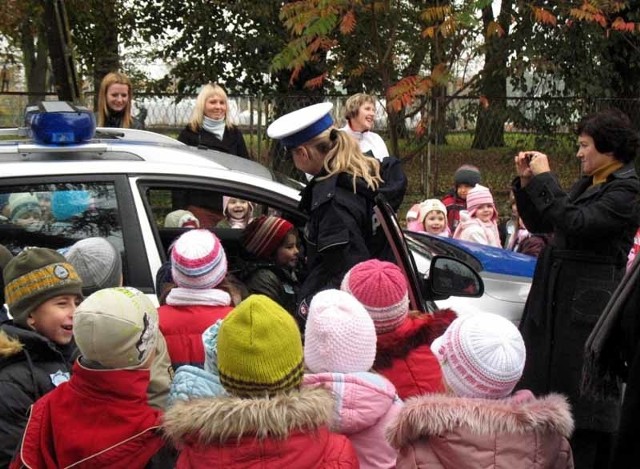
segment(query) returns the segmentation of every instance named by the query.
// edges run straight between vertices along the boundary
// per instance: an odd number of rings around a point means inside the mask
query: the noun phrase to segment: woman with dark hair
[[[609,109],[585,118],[577,127],[578,143],[577,157],[580,161],[583,176],[575,183],[569,192],[565,192],[551,172],[547,155],[540,152],[521,152],[514,158],[518,177],[512,183],[518,211],[528,229],[537,233],[553,233],[553,239],[540,255],[520,326],[528,351],[524,374],[518,386],[540,394],[558,392],[568,395],[574,413],[576,428],[571,441],[577,468],[604,467],[609,455],[612,433],[616,430],[619,417],[619,400],[580,395],[579,391],[585,342],[624,273],[628,253],[638,226],[637,200],[640,186],[633,163],[639,144],[638,135],[627,116],[618,110]]]

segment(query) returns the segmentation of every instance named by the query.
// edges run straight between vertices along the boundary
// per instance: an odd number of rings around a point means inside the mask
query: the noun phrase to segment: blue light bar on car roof
[[[29,130],[29,136],[40,144],[56,144],[60,145],[86,142],[94,137],[96,124],[94,115],[88,108],[61,101],[43,101],[36,105],[27,107],[25,111],[25,122]]]

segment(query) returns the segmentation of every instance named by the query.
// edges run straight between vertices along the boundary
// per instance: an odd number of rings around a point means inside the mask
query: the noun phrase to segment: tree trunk
[[[120,69],[120,60],[118,44],[118,17],[116,1],[112,0],[99,0],[91,2],[92,8],[92,13],[98,18],[110,18],[114,21],[102,22],[102,28],[96,28],[94,38],[94,54],[93,81],[95,93],[94,94],[94,108],[97,108],[98,91],[103,77],[110,72],[117,71]]]
[[[491,4],[482,10],[482,18],[484,26],[486,47],[485,61],[478,89],[481,99],[479,105],[477,123],[472,148],[477,149],[485,149],[491,147],[501,147],[505,146],[504,137],[504,123],[507,117],[506,106],[506,76],[508,53],[508,45],[507,41],[508,23],[505,18],[508,2],[502,2],[500,18],[500,23],[504,30],[504,36],[492,35],[487,35],[487,30],[494,18]]]
[[[45,94],[47,90],[47,80],[48,71],[47,66],[48,50],[44,32],[42,28],[38,28],[39,36],[33,37],[28,22],[23,22],[21,29],[21,39],[22,59],[25,70],[25,74],[27,89],[29,94],[28,104],[32,104],[45,99]]]

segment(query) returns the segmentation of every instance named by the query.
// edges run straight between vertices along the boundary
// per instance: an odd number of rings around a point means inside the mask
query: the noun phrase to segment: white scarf
[[[223,119],[218,120],[210,118],[206,116],[203,116],[203,128],[207,131],[213,134],[222,141],[225,128],[225,120]]]
[[[174,287],[169,293],[166,299],[166,303],[171,306],[194,305],[221,306],[227,306],[231,305],[231,297],[227,292],[217,289],[209,289],[201,290],[178,287]]]

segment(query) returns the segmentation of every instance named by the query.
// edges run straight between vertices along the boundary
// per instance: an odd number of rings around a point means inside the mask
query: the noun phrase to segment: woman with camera
[[[553,239],[540,255],[520,326],[527,348],[527,362],[519,387],[529,389],[536,394],[559,392],[568,395],[577,425],[571,441],[577,468],[606,467],[612,434],[616,430],[619,416],[618,400],[582,396],[579,391],[584,343],[624,273],[627,256],[638,224],[637,201],[640,186],[633,162],[639,146],[638,136],[627,116],[618,110],[609,109],[590,116],[581,121],[577,128],[578,148],[576,155],[581,163],[582,176],[567,193],[551,173],[547,155],[536,151],[519,153],[515,158],[517,176],[513,186],[518,211],[526,226],[535,233],[553,233]]]

